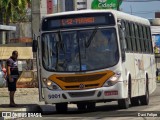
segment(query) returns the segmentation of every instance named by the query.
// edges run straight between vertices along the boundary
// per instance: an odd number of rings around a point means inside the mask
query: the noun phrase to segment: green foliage
[[[31,3],[31,0],[0,0],[0,8],[3,12],[3,22],[7,24],[9,24],[11,22],[23,21],[25,19],[26,13],[26,6],[28,2]]]

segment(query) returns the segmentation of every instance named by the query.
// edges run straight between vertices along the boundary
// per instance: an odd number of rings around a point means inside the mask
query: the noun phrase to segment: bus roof
[[[102,13],[109,12],[113,13],[117,20],[118,19],[122,19],[130,21],[136,22],[147,25],[150,25],[150,23],[148,19],[136,16],[130,14],[115,10],[82,10],[78,11],[70,11],[57,13],[51,14],[44,16],[44,18],[49,17],[57,16],[72,15],[76,14],[91,13]]]

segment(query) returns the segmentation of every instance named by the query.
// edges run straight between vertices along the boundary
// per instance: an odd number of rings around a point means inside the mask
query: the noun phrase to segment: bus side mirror
[[[37,40],[33,40],[32,45],[32,52],[37,52],[38,42]]]

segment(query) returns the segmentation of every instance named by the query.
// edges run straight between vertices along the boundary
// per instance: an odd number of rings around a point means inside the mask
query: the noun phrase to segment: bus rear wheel
[[[139,97],[132,97],[134,98],[130,98],[131,105],[134,106],[138,106],[139,104]]]
[[[146,85],[146,90],[145,95],[139,97],[141,104],[142,105],[148,105],[149,103],[149,91],[147,86]]]
[[[68,104],[66,103],[57,103],[56,106],[56,111],[59,113],[63,113],[67,112],[68,108]]]

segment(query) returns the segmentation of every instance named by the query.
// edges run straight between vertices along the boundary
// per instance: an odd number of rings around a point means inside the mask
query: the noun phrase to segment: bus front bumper
[[[67,103],[74,102],[90,101],[111,100],[115,100],[125,98],[127,97],[125,93],[126,91],[125,87],[124,86],[123,82],[119,82],[114,85],[115,86],[105,87],[91,89],[77,90],[65,90],[57,91],[49,90],[48,88],[44,88],[44,93],[45,103],[47,104],[64,103],[69,102]]]

